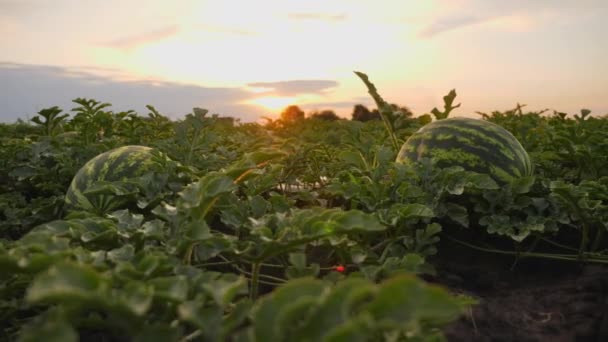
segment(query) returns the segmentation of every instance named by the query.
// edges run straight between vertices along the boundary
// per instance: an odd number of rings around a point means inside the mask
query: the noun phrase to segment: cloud
[[[348,18],[345,14],[328,14],[324,13],[304,12],[297,12],[295,13],[289,13],[288,18],[296,20],[309,20],[332,21],[342,21]]]
[[[333,80],[289,80],[291,81],[268,82],[259,82],[246,84],[247,86],[255,88],[266,88],[269,92],[272,91],[275,95],[282,96],[292,96],[300,94],[316,94],[321,95],[327,92],[329,89],[337,87],[339,83]]]
[[[419,34],[420,37],[425,38],[430,38],[443,32],[449,31],[463,27],[474,25],[491,19],[491,17],[479,17],[467,15],[462,16],[458,16],[449,16],[440,18],[422,30]]]
[[[565,16],[572,17],[573,13],[581,14],[587,12],[596,10],[603,5],[603,0],[558,1],[548,0],[538,0],[534,1],[522,0],[501,1],[497,0],[466,0],[458,3],[462,5],[454,8],[454,0],[444,0],[439,3],[439,8],[444,7],[443,14],[434,19],[419,32],[420,38],[430,38],[446,32],[478,24],[497,23],[496,27],[504,29],[513,29],[517,31],[524,29],[529,30],[535,26],[549,22],[559,16]]]
[[[175,35],[180,31],[177,25],[169,26],[146,32],[124,37],[119,38],[102,44],[103,45],[118,49],[129,50],[148,43],[155,42],[169,38]]]
[[[15,29],[20,23],[19,17],[25,13],[31,13],[37,10],[39,10],[31,0],[0,0],[0,39],[3,39],[2,35],[15,34]]]
[[[12,14],[20,12],[27,10],[32,9],[34,5],[32,1],[24,0],[0,0],[0,14]]]
[[[137,80],[125,81],[97,75],[83,68],[75,69],[52,66],[29,65],[12,63],[0,63],[0,109],[0,122],[10,122],[20,118],[32,117],[41,109],[56,106],[68,111],[75,106],[71,101],[79,97],[92,98],[99,101],[112,103],[112,111],[124,111],[132,109],[143,115],[147,114],[146,104],[154,105],[161,113],[173,118],[180,118],[194,107],[206,108],[212,113],[239,118],[243,121],[254,121],[262,115],[268,115],[268,111],[253,105],[243,103],[251,99],[256,95],[243,88],[215,88],[153,80]]]

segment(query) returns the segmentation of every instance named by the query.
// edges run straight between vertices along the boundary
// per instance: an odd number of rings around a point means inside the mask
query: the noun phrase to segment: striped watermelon
[[[397,162],[406,163],[426,158],[434,159],[439,167],[461,166],[466,170],[487,174],[500,184],[505,184],[516,178],[532,174],[532,166],[528,154],[519,142],[510,132],[498,125],[488,121],[468,118],[450,118],[436,121],[424,126],[410,137],[403,145],[397,157]]]
[[[144,174],[150,170],[153,163],[152,154],[152,148],[141,146],[133,145],[120,147],[101,154],[88,161],[77,173],[73,179],[65,197],[65,202],[69,208],[74,208],[103,211],[113,206],[109,204],[112,202],[112,196],[99,195],[91,199],[87,197],[82,193],[97,181],[125,181],[132,180]]]

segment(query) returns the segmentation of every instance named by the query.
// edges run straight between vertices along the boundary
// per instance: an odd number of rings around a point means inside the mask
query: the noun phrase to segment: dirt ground
[[[437,271],[437,277],[431,277],[429,281],[438,283],[456,293],[464,293],[475,297],[479,302],[469,313],[448,327],[444,332],[449,341],[548,341],[554,342],[571,341],[608,341],[608,267],[595,265],[583,265],[579,263],[536,259],[521,260],[512,270],[513,258],[487,253],[474,251],[469,248],[443,242],[439,254],[434,261]]]

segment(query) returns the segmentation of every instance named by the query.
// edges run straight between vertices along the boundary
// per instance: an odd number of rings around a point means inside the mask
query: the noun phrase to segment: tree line
[[[285,122],[291,122],[301,120],[308,118],[331,121],[344,119],[337,115],[334,111],[329,109],[323,110],[317,110],[309,112],[308,115],[297,105],[290,105],[283,110],[280,115],[280,119]],[[353,108],[351,115],[351,120],[364,122],[374,120],[381,120],[380,112],[376,109],[371,110],[361,104],[356,104]],[[395,111],[395,112],[399,111],[406,117],[412,117],[413,115],[409,108],[397,105],[398,104],[391,104]]]

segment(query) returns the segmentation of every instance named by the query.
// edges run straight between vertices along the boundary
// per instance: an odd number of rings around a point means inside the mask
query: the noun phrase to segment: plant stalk
[[[256,262],[252,264],[252,268],[251,275],[250,298],[254,301],[256,300],[258,293],[259,277],[260,273],[261,263],[260,262]]]

